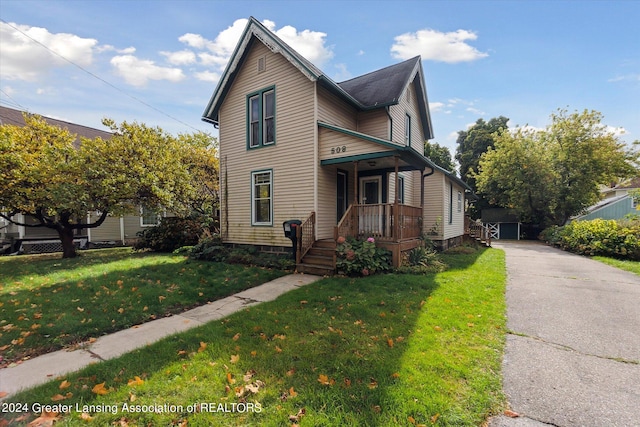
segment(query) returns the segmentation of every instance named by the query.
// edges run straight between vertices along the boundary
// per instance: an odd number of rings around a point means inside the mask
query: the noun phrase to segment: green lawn
[[[28,357],[55,350],[106,334],[224,297],[283,275],[281,271],[191,260],[184,256],[168,254],[136,253],[127,248],[81,251],[81,256],[73,259],[61,259],[59,254],[34,256],[0,257],[0,336],[0,366]]]
[[[594,259],[607,264],[615,267],[621,269],[632,272],[640,276],[640,261],[624,260],[601,256],[596,256],[592,258]]]
[[[12,401],[27,403],[72,405],[70,412],[59,417],[62,425],[86,425],[84,418],[93,417],[92,425],[155,425],[224,426],[236,425],[285,426],[297,425],[350,426],[407,426],[418,425],[477,426],[506,406],[501,389],[500,372],[505,336],[505,268],[503,251],[485,248],[473,254],[444,255],[444,260],[450,267],[446,272],[422,276],[390,274],[354,279],[336,277],[325,279],[281,296],[277,300],[246,309],[224,319],[175,336],[113,360],[103,362],[12,397]],[[3,414],[6,420],[15,421],[21,414]],[[27,423],[35,416],[22,419]]]

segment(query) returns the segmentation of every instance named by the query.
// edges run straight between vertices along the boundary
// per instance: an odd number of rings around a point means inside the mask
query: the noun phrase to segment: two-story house
[[[283,231],[283,222],[292,219],[303,220],[300,270],[318,271],[302,264],[325,263],[332,270],[332,244],[338,236],[374,237],[378,243],[393,251],[395,265],[400,263],[401,253],[418,245],[420,236],[426,234],[444,248],[461,241],[464,230],[465,193],[470,188],[453,174],[440,168],[423,155],[425,141],[433,136],[421,58],[417,57],[340,83],[335,82],[255,19],[251,18],[203,114],[203,119],[219,129],[220,161],[221,232],[224,242],[237,245],[255,245],[264,250],[279,250],[292,246]],[[326,254],[313,246],[329,246]]]

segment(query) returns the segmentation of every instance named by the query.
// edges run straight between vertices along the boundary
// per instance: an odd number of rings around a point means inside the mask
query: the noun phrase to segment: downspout
[[[425,199],[424,201],[425,196],[424,185],[424,178],[425,178],[434,174],[435,170],[433,167],[429,166],[431,170],[430,172],[426,173],[422,172],[421,179],[421,205],[422,209],[424,209],[424,205]]]

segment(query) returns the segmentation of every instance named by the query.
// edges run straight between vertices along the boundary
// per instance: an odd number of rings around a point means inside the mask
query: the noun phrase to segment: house
[[[120,217],[108,216],[103,224],[96,228],[77,230],[74,240],[80,248],[87,248],[122,245],[136,239],[136,233],[148,227],[157,225],[159,221],[158,215],[141,208],[140,215],[132,215]],[[0,217],[0,253],[8,253],[22,252],[29,253],[61,251],[61,245],[58,234],[55,230],[44,227],[30,227],[17,225]],[[110,132],[100,130],[47,117],[42,117],[47,123],[67,129],[72,133],[77,135],[76,146],[80,145],[80,137],[108,139],[112,136]],[[23,111],[0,106],[0,124],[6,124],[18,126],[25,126]],[[35,219],[18,213],[15,219],[18,223],[33,224],[38,223]],[[87,214],[87,223],[95,222],[97,218],[96,212]]]
[[[283,229],[283,222],[294,219],[301,220],[302,242],[298,255],[299,270],[322,272],[307,265],[325,264],[328,271],[335,268],[333,253],[337,236],[371,237],[394,253],[394,264],[399,265],[401,253],[418,246],[420,236],[426,234],[443,248],[461,242],[464,229],[465,192],[470,188],[453,174],[437,166],[423,155],[424,141],[433,138],[432,127],[421,60],[417,57],[340,83],[335,82],[255,19],[251,17],[203,114],[203,120],[219,128],[220,160],[221,232],[224,242],[233,245],[253,245],[267,251],[280,251],[292,246]]]
[[[640,178],[636,178],[628,179],[621,182],[612,184],[609,186],[603,186],[601,189],[602,200],[586,209],[582,214],[571,219],[572,221],[579,220],[591,220],[595,219],[616,220],[623,219],[628,215],[639,215],[640,213],[637,209],[637,203],[631,193],[640,190]]]

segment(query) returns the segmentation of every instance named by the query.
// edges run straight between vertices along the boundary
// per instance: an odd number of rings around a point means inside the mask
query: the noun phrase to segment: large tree
[[[448,171],[453,172],[455,171],[455,166],[453,162],[451,153],[447,147],[434,142],[425,141],[424,146],[424,155],[433,161],[437,165],[443,168]]]
[[[595,111],[586,111],[569,114],[566,110],[560,110],[551,116],[552,122],[545,130],[535,130],[527,128],[518,128],[512,131],[495,134],[495,146],[482,155],[479,164],[479,172],[475,174],[478,190],[497,205],[516,209],[522,222],[529,222],[543,226],[562,225],[571,217],[599,200],[599,184],[610,182],[618,177],[630,176],[637,173],[636,164],[638,153],[619,141],[617,136],[602,123],[602,115]]]
[[[76,136],[67,130],[48,124],[43,118],[24,114],[25,126],[0,125],[0,216],[14,223],[25,226],[50,228],[58,232],[63,248],[63,257],[75,257],[76,252],[73,240],[76,230],[101,226],[109,214],[120,215],[137,212],[140,206],[179,213],[187,212],[199,196],[203,178],[202,165],[215,164],[215,151],[206,149],[214,140],[205,134],[182,135],[176,138],[157,128],[148,127],[143,124],[123,122],[120,126],[108,118],[102,122],[114,132],[111,138],[82,139],[76,144]],[[100,212],[97,221],[86,224],[87,212]],[[22,214],[34,218],[36,222],[18,222],[15,214]]]
[[[472,191],[477,192],[477,188],[475,175],[478,171],[478,164],[481,156],[490,148],[494,146],[495,140],[495,135],[507,129],[509,118],[500,115],[499,117],[490,119],[488,122],[481,118],[476,121],[473,125],[466,130],[458,132],[457,145],[456,153],[455,157],[459,164],[459,170],[461,178],[471,187]],[[481,194],[478,194],[479,198],[469,210],[473,218],[479,218],[482,210],[492,206]]]

